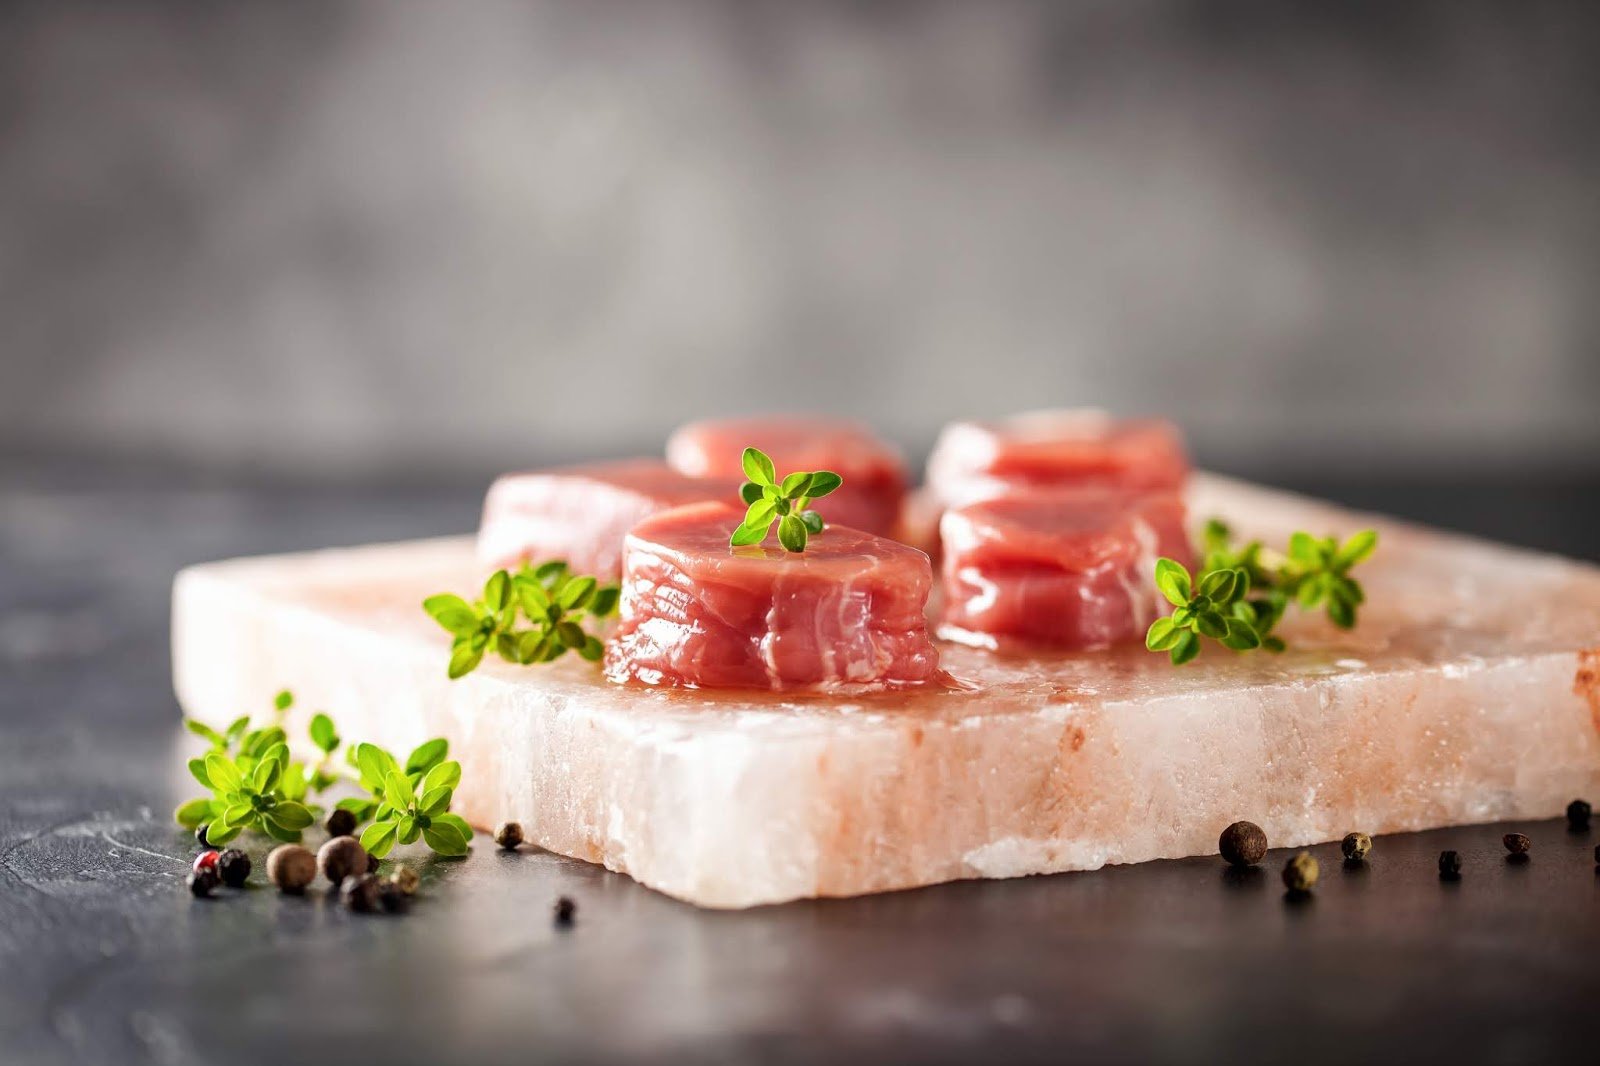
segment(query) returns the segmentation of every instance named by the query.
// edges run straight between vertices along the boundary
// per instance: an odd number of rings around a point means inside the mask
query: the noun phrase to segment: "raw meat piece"
[[[287,687],[297,694],[284,727],[300,736],[313,709],[329,708],[343,732],[401,752],[441,735],[464,768],[454,808],[479,828],[516,819],[539,847],[625,872],[644,884],[704,907],[734,908],[816,896],[848,896],[965,878],[1010,877],[1216,852],[1220,830],[1241,817],[1259,824],[1282,849],[1338,840],[1355,825],[1372,835],[1477,822],[1559,817],[1573,796],[1600,796],[1600,568],[1337,509],[1307,499],[1202,476],[1190,485],[1192,514],[1225,516],[1243,537],[1282,543],[1295,528],[1341,533],[1377,527],[1381,546],[1360,572],[1369,597],[1354,632],[1295,615],[1279,629],[1291,642],[1284,655],[1205,653],[1180,670],[1140,647],[1016,657],[945,645],[942,667],[975,687],[967,691],[935,686],[868,697],[792,697],[749,691],[684,691],[609,684],[597,667],[573,658],[535,668],[490,661],[457,682],[445,677],[450,638],[417,606],[425,595],[482,584],[469,537],[225,561],[185,569],[174,586],[174,684],[186,713],[219,727]]]
[[[1140,493],[1117,489],[1085,488],[1021,492],[947,511],[942,520],[944,609],[939,636],[980,647],[994,647],[1007,638],[1071,649],[1101,648],[1140,638],[1157,613],[1159,596],[1152,583],[1155,560],[1164,554],[1191,566],[1182,499],[1175,493]]]
[[[710,503],[663,512],[637,525],[626,538],[620,623],[606,654],[606,673],[614,680],[689,687],[830,690],[900,687],[928,682],[937,673],[938,655],[928,635],[924,610],[933,579],[925,554],[890,540],[839,525],[811,537],[804,552],[794,555],[777,546],[729,547],[729,533],[741,522],[742,509]]]
[[[477,545],[479,560],[489,568],[514,567],[528,561],[566,560],[577,573],[591,574],[603,580],[614,580],[620,575],[623,538],[630,528],[653,513],[683,504],[716,500],[738,501],[738,482],[729,479],[689,477],[654,459],[631,459],[504,475],[493,484],[486,499]]]
[[[958,506],[1025,488],[1102,486],[1146,490],[1180,490],[1190,470],[1180,432],[1168,422],[1151,419],[1118,420],[1100,411],[1036,411],[994,423],[958,422],[946,426],[936,443],[928,465],[927,485],[945,506]]]
[[[843,485],[815,506],[826,522],[885,536],[894,534],[907,479],[903,462],[897,450],[860,424],[848,420],[789,415],[701,421],[681,427],[669,439],[666,452],[668,463],[685,474],[743,479],[741,459],[744,448],[753,446],[767,453],[774,461],[780,476],[796,471],[830,470],[842,476]]]

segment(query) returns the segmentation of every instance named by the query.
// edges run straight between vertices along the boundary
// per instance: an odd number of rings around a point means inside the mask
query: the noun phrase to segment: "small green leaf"
[[[252,805],[247,802],[232,804],[223,813],[221,820],[224,825],[243,826],[249,825],[255,818],[256,813]]]
[[[422,835],[429,848],[440,854],[450,856],[467,854],[467,842],[455,826],[447,822],[439,821],[424,829]]]
[[[216,848],[225,845],[240,835],[245,827],[241,825],[232,825],[222,822],[214,821],[209,824],[206,833],[206,842],[208,846]]]
[[[206,769],[205,759],[197,757],[188,760],[187,766],[193,777],[204,787],[208,789],[214,788]]]
[[[580,656],[588,662],[597,662],[602,659],[604,652],[604,645],[598,638],[591,635],[587,637],[583,646],[577,649]]]
[[[213,789],[221,791],[233,791],[238,789],[242,782],[241,774],[232,760],[217,752],[212,752],[205,757],[204,764],[206,775]]]
[[[420,826],[416,819],[409,815],[402,815],[396,820],[398,841],[402,844],[411,844],[418,838]]]
[[[475,648],[468,644],[462,644],[455,647],[452,653],[447,670],[449,679],[454,680],[472,672],[481,662],[484,652],[483,647]]]
[[[753,447],[747,447],[742,454],[741,465],[746,477],[759,485],[768,486],[775,484],[776,474],[772,460],[763,452]]]
[[[565,611],[578,611],[585,608],[593,596],[598,584],[595,578],[591,576],[574,577],[561,591],[556,603]]]
[[[292,830],[277,823],[272,818],[268,817],[261,820],[259,827],[265,834],[280,842],[289,843],[300,843],[302,835],[299,830]]]
[[[531,618],[541,618],[550,606],[550,599],[544,584],[532,577],[520,575],[513,582],[517,599],[524,613]]]
[[[764,532],[770,525],[777,512],[777,506],[773,501],[762,499],[753,503],[748,507],[741,525],[752,528],[761,528]]]
[[[1184,631],[1178,641],[1170,650],[1170,659],[1173,665],[1182,665],[1190,661],[1198,655],[1200,648],[1200,639],[1193,631]]]
[[[824,531],[824,521],[818,512],[808,509],[797,515],[810,534],[815,535]]]
[[[391,770],[384,780],[382,795],[385,801],[397,809],[402,810],[409,809],[414,797],[410,783],[406,776],[397,770]]]
[[[425,611],[445,630],[458,635],[470,633],[479,626],[479,618],[477,612],[460,596],[446,593],[431,596],[424,600],[422,605]]]
[[[752,527],[741,524],[734,531],[730,539],[730,546],[735,547],[758,545],[764,540],[768,532],[768,527]]]
[[[361,846],[371,855],[381,859],[393,849],[398,825],[393,821],[384,821],[371,824],[362,833],[360,839]]]
[[[1247,622],[1241,619],[1233,619],[1228,622],[1227,631],[1221,639],[1225,646],[1236,651],[1246,651],[1254,649],[1260,646],[1261,640],[1255,629]]]
[[[1333,561],[1333,567],[1341,572],[1371,557],[1377,545],[1378,535],[1375,530],[1368,529],[1359,532],[1346,539],[1336,552]]]
[[[1329,618],[1336,626],[1345,629],[1350,629],[1354,627],[1356,620],[1356,613],[1355,606],[1348,601],[1337,596],[1333,596],[1328,599],[1326,610]]]
[[[314,715],[309,724],[309,735],[315,745],[326,754],[331,754],[338,746],[340,739],[337,734],[332,719],[325,713],[319,712]]]
[[[483,601],[486,608],[493,613],[498,613],[506,607],[509,601],[511,583],[509,574],[504,570],[498,570],[488,578],[484,587]]]
[[[449,744],[447,738],[433,738],[420,745],[409,754],[403,771],[408,775],[425,774],[444,760],[448,753]]]
[[[268,815],[269,820],[288,830],[301,830],[310,826],[315,819],[310,811],[305,805],[292,801],[285,801],[277,804]]]
[[[616,610],[620,596],[620,588],[616,585],[605,585],[598,589],[589,607],[589,612],[593,617],[602,618],[609,617]]]
[[[741,485],[740,494],[741,500],[748,505],[753,504],[765,498],[765,494],[762,486],[754,482],[746,482]]]
[[[381,791],[388,774],[397,768],[395,761],[389,753],[375,745],[368,743],[360,743],[356,749],[356,763],[362,787],[368,791],[375,794]]]
[[[795,516],[791,514],[783,517],[780,522],[778,533],[780,544],[788,551],[792,553],[799,553],[804,551],[807,540],[807,531],[805,525]]]
[[[221,747],[226,746],[227,742],[222,734],[201,722],[190,718],[183,718],[183,725],[188,731],[207,740],[216,746]]]
[[[1187,569],[1180,563],[1170,558],[1162,557],[1157,562],[1155,568],[1155,580],[1157,587],[1168,601],[1175,606],[1182,607],[1188,603],[1192,594],[1191,580]]]
[[[242,715],[231,721],[224,731],[224,735],[230,742],[235,741],[244,734],[249,725],[249,715]]]
[[[286,711],[294,705],[294,693],[285,689],[272,698],[272,706],[274,710],[282,711]]]
[[[210,815],[210,798],[200,797],[188,801],[178,806],[174,812],[174,819],[179,825],[191,830],[206,822]]]
[[[530,629],[521,633],[517,639],[517,652],[518,662],[525,665],[539,662],[546,648],[546,634],[541,630],[534,630]]]
[[[793,500],[805,495],[812,484],[813,474],[806,472],[795,472],[784,478],[780,486],[780,493],[784,498]]]
[[[418,809],[422,815],[431,817],[444,812],[448,809],[454,792],[450,787],[439,786],[426,791],[422,796],[418,804]]]
[[[461,778],[461,767],[459,762],[453,760],[441,763],[431,769],[423,778],[419,786],[421,792],[428,792],[440,787],[453,789],[458,785]]]
[[[576,649],[584,647],[588,636],[578,624],[570,621],[562,621],[556,626],[556,631],[561,641],[567,648]]]
[[[252,775],[251,784],[252,790],[258,793],[266,793],[273,790],[277,784],[282,772],[283,763],[274,758],[263,758],[256,766]]]
[[[830,494],[842,484],[842,478],[838,474],[831,471],[818,471],[813,473],[811,482],[806,494],[810,499],[819,499]]]
[[[445,813],[434,818],[434,823],[449,825],[455,828],[462,838],[464,842],[469,841],[473,838],[474,832],[470,825],[460,815]]]
[[[1146,648],[1151,651],[1163,651],[1168,650],[1176,644],[1184,631],[1175,626],[1170,617],[1163,617],[1155,620],[1147,630],[1146,639]]]
[[[1216,639],[1222,638],[1228,631],[1228,623],[1225,617],[1215,609],[1208,609],[1198,613],[1196,617],[1196,628],[1202,635]]]
[[[1200,579],[1198,593],[1216,602],[1226,603],[1232,599],[1232,595],[1237,583],[1236,571],[1230,569],[1210,572]]]

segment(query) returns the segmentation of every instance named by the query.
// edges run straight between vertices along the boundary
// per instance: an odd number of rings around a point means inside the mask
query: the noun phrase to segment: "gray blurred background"
[[[6,4],[0,14],[0,448],[15,463],[85,455],[251,475],[352,479],[413,475],[478,478],[505,466],[655,448],[688,417],[765,408],[821,408],[866,417],[919,457],[944,419],[1064,403],[1168,414],[1187,426],[1205,463],[1236,471],[1593,472],[1600,429],[1600,3],[1453,3],[523,3]]]

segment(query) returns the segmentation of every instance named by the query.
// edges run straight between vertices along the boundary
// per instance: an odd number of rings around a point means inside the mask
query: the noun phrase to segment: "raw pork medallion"
[[[1164,554],[1190,565],[1190,550],[1184,530],[1184,506],[1176,492],[1142,493],[1116,489],[1089,488],[1022,492],[947,511],[942,520],[944,609],[940,637],[989,648],[1006,638],[1073,649],[1100,648],[1139,638],[1156,615],[1158,596],[1151,581],[1156,558]]]
[[[773,416],[703,421],[684,426],[673,434],[667,444],[667,462],[685,474],[743,479],[741,460],[745,446],[757,447],[772,458],[781,476],[794,471],[830,470],[842,476],[843,484],[815,507],[827,522],[886,536],[894,534],[906,485],[905,465],[895,448],[856,422],[810,416]]]
[[[741,521],[743,510],[712,503],[663,512],[638,524],[626,538],[620,624],[606,654],[606,673],[613,680],[688,687],[831,691],[882,689],[918,685],[935,678],[939,656],[930,639],[924,612],[932,581],[930,562],[921,551],[841,525],[810,537],[804,553],[790,553],[775,545],[729,548],[729,534]]]
[[[620,576],[623,537],[636,523],[656,512],[689,503],[738,499],[738,483],[730,479],[688,477],[656,459],[630,459],[500,476],[487,495],[477,543],[478,558],[488,567],[498,568],[557,559],[566,560],[575,571],[609,581]]]
[[[1180,432],[1168,422],[1150,419],[1119,420],[1099,411],[1045,411],[1019,415],[999,422],[955,422],[946,426],[935,445],[928,467],[927,486],[943,506],[957,506],[1025,489],[1097,486],[1144,490],[1174,490],[1182,488],[1190,469]]]

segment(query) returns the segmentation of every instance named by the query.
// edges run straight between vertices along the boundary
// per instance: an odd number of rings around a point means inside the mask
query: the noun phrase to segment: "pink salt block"
[[[913,686],[931,682],[938,671],[938,654],[928,634],[925,611],[933,577],[925,554],[885,538],[838,525],[810,537],[804,553],[791,553],[775,544],[730,548],[729,535],[742,519],[743,509],[711,503],[662,512],[638,524],[626,537],[620,621],[606,652],[605,673],[615,681],[698,688],[750,688],[777,691],[857,691]]]
[[[1154,419],[1118,419],[1094,410],[1037,411],[994,422],[960,421],[947,425],[936,442],[928,464],[927,486],[945,506],[957,506],[1023,489],[1047,487],[1106,487],[1143,490],[1175,490],[1181,488],[1190,469],[1180,432],[1170,423]]]
[[[698,906],[733,908],[818,896],[850,896],[966,878],[1014,877],[1216,852],[1220,830],[1239,818],[1260,824],[1276,848],[1335,841],[1354,827],[1373,834],[1482,822],[1558,817],[1573,796],[1600,796],[1600,568],[1332,508],[1300,497],[1201,476],[1187,490],[1191,518],[1226,517],[1242,535],[1281,545],[1295,528],[1343,535],[1372,525],[1382,535],[1377,554],[1360,568],[1369,598],[1354,632],[1302,617],[1285,624],[1286,654],[1207,652],[1181,670],[1137,645],[1096,652],[1009,655],[946,644],[940,665],[970,685],[863,696],[811,696],[614,684],[582,660],[528,668],[492,661],[459,682],[445,678],[450,638],[418,608],[425,595],[480,586],[486,573],[467,537],[220,562],[184,570],[174,588],[174,683],[185,711],[218,726],[289,687],[298,695],[286,726],[301,737],[311,710],[328,708],[345,734],[400,751],[442,734],[465,768],[455,808],[478,827],[519,820],[532,844],[603,865]]]
[[[1116,489],[1086,488],[1021,492],[947,511],[941,522],[943,611],[940,637],[991,649],[1006,639],[1070,649],[1095,649],[1142,638],[1162,602],[1152,580],[1156,559],[1165,555],[1192,566],[1181,498],[1174,492],[1140,493]]]
[[[628,459],[504,475],[496,480],[487,494],[477,544],[478,559],[490,570],[560,559],[568,562],[576,573],[593,575],[607,582],[620,575],[623,538],[630,528],[653,513],[685,504],[715,500],[738,502],[738,482],[728,479],[688,476],[655,459]]]
[[[701,421],[681,427],[669,439],[666,450],[667,462],[687,475],[745,479],[740,462],[745,447],[756,447],[772,458],[780,477],[796,471],[832,470],[843,478],[842,486],[813,506],[827,522],[885,536],[894,534],[906,485],[905,465],[898,451],[863,425],[850,420],[804,415],[776,415]]]

